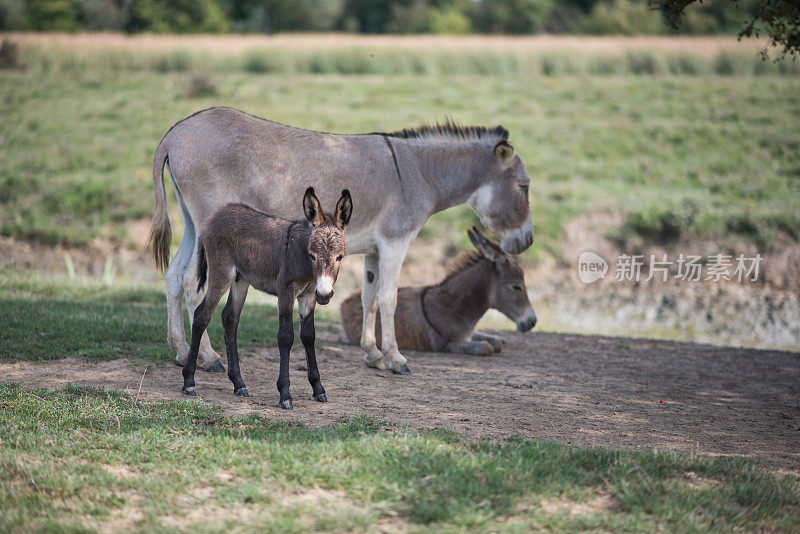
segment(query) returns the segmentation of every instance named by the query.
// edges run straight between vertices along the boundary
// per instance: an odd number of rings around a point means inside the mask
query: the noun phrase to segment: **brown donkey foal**
[[[352,200],[348,190],[343,190],[332,218],[325,215],[313,189],[308,187],[302,200],[306,220],[287,220],[269,215],[242,204],[229,204],[221,208],[211,217],[199,238],[198,291],[207,284],[205,297],[194,313],[190,351],[183,369],[184,382],[182,393],[195,396],[194,374],[201,338],[222,295],[230,288],[228,300],[222,312],[228,367],[228,376],[233,383],[235,395],[249,396],[240,374],[236,336],[240,316],[249,285],[278,297],[279,328],[277,336],[280,355],[280,370],[277,385],[280,395],[280,407],[293,409],[289,386],[289,357],[294,338],[292,317],[294,302],[297,298],[301,323],[300,337],[306,352],[308,377],[316,401],[327,402],[317,366],[315,351],[314,308],[316,302],[323,305],[330,301],[342,258],[345,253],[345,230],[352,212]]]
[[[398,291],[395,319],[396,338],[400,349],[427,351],[437,351],[485,355],[500,351],[504,340],[500,337],[475,331],[474,327],[489,308],[497,309],[516,322],[518,330],[524,332],[536,325],[536,316],[526,293],[523,272],[519,264],[496,244],[486,238],[474,227],[467,234],[477,250],[464,254],[455,260],[444,280],[436,285],[421,287],[401,287]],[[362,311],[360,297],[358,293],[347,298],[341,306],[341,319],[349,341],[356,345],[360,340]]]

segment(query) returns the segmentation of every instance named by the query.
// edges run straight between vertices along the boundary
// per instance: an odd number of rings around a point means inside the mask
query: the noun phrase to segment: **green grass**
[[[678,224],[667,237],[752,242],[768,247],[780,233],[800,236],[800,122],[799,79],[776,77],[719,77],[477,76],[469,75],[365,76],[205,73],[217,94],[193,99],[183,96],[192,74],[118,72],[112,77],[97,69],[64,72],[0,71],[0,138],[3,144],[3,164],[0,168],[0,235],[52,243],[85,244],[97,237],[129,244],[129,221],[149,217],[152,210],[151,160],[159,139],[173,123],[201,108],[225,104],[282,122],[324,131],[357,132],[395,129],[450,115],[466,123],[505,125],[532,178],[532,210],[539,243],[530,254],[559,252],[560,233],[574,217],[592,211],[622,212],[626,222],[619,235],[623,241],[636,236],[659,239],[664,224]],[[466,228],[475,220],[466,207],[433,218],[422,236],[445,232],[467,244],[453,228]]]
[[[286,532],[364,530],[379,520],[389,520],[417,531],[444,530],[524,532],[531,529],[639,531],[719,531],[765,529],[791,531],[800,527],[800,497],[796,478],[779,477],[744,459],[701,459],[674,453],[581,449],[548,442],[472,440],[453,433],[413,431],[361,417],[317,428],[257,417],[233,418],[201,402],[175,401],[142,405],[123,394],[73,386],[54,392],[6,384],[0,389],[0,530],[91,530],[114,525],[117,529],[211,531],[229,527],[244,531]],[[600,495],[602,506],[580,508],[580,503],[596,502]]]
[[[0,360],[48,360],[69,357],[84,357],[91,360],[107,360],[121,357],[140,358],[155,361],[171,361],[174,355],[166,344],[166,307],[162,287],[138,286],[122,282],[112,287],[90,279],[70,280],[63,276],[16,272],[7,268],[0,270],[0,323],[4,332],[0,342]],[[277,315],[275,307],[247,302],[242,314],[238,336],[240,349],[246,351],[254,346],[270,346],[276,343]],[[224,305],[224,298],[208,328],[213,346],[224,347],[223,332],[219,313]],[[184,318],[187,338],[190,334],[188,319]]]

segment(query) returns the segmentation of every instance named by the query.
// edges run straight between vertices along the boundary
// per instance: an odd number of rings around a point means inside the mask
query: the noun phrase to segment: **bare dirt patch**
[[[337,333],[321,331],[317,340],[320,368],[330,403],[315,403],[303,369],[302,349],[296,345],[290,371],[295,410],[286,412],[277,407],[278,348],[263,348],[243,357],[241,367],[251,398],[235,397],[226,375],[197,372],[198,401],[211,403],[234,415],[256,413],[268,418],[297,420],[313,425],[327,424],[343,417],[365,414],[419,428],[446,428],[481,437],[502,438],[516,435],[532,439],[549,439],[568,444],[632,449],[674,449],[703,456],[743,455],[796,474],[800,471],[800,354],[650,340],[546,333],[506,334],[507,345],[502,353],[488,357],[425,353],[408,353],[414,375],[401,376],[364,367],[360,349],[339,343]],[[30,386],[62,387],[68,383],[124,390],[141,401],[180,399],[181,370],[173,364],[155,364],[123,359],[97,363],[68,359],[47,363],[26,362],[0,363],[3,380]]]

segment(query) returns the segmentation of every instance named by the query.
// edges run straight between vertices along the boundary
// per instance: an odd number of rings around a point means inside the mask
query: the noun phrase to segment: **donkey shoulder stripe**
[[[391,153],[397,175],[398,180],[404,197],[405,197],[405,191],[401,174],[398,162],[394,148],[389,138],[388,134],[381,134],[383,137]]]

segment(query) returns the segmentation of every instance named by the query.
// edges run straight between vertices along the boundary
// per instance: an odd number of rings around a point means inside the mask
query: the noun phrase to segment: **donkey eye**
[[[336,257],[336,261],[341,261],[343,259],[343,255],[339,255]]]
[[[528,196],[529,190],[529,185],[521,185],[519,186],[522,192],[525,196]]]
[[[521,291],[524,289],[519,285],[513,285],[512,288],[516,291]]]
[[[313,254],[309,253],[308,255],[310,260],[313,262],[316,262],[316,256]]]

